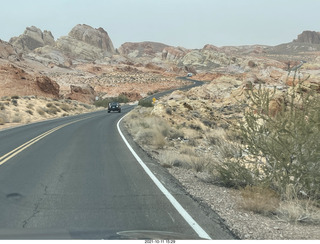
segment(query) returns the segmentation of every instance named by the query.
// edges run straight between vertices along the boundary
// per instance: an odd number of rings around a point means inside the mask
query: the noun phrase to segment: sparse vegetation
[[[139,99],[138,105],[144,107],[153,107],[154,106],[152,100],[150,99],[141,99],[140,101]]]
[[[45,112],[42,108],[38,108],[37,111],[39,115],[44,116],[45,116]]]
[[[105,107],[105,108],[109,106],[107,105],[111,102],[127,103],[129,102],[129,98],[127,96],[123,95],[119,95],[118,97],[111,97],[96,101],[95,101],[94,105],[97,107]]]
[[[61,117],[92,111],[95,107],[91,105],[80,103],[76,101],[64,100],[53,99],[41,97],[29,96],[22,96],[17,99],[18,96],[13,96],[11,97],[2,97],[0,100],[0,123],[1,127],[10,126],[10,123],[30,123],[30,122],[47,118]]]
[[[0,125],[2,125],[8,122],[8,119],[6,114],[2,112],[0,112]]]
[[[319,162],[320,154],[320,99],[318,94],[306,89],[302,86],[303,81],[299,80],[294,87],[290,87],[284,92],[280,92],[261,86],[257,89],[247,89],[246,103],[235,106],[228,105],[220,108],[208,110],[207,117],[202,114],[195,104],[182,101],[178,104],[175,100],[165,104],[158,104],[156,109],[140,106],[127,116],[125,121],[131,134],[137,142],[150,150],[157,150],[156,156],[162,166],[167,168],[180,167],[210,174],[214,183],[222,186],[235,188],[239,190],[241,197],[239,204],[244,209],[268,216],[276,216],[283,221],[316,223],[320,222],[319,202],[320,198],[320,166]],[[227,119],[216,120],[216,110],[240,123],[229,123]],[[155,110],[162,111],[160,116],[156,115]],[[180,135],[173,137],[173,130]],[[234,116],[233,107],[239,115]],[[177,120],[177,115],[182,120]]]
[[[244,188],[240,190],[241,196],[243,197],[239,200],[241,208],[261,214],[268,215],[276,213],[277,210],[280,205],[280,199],[279,194],[272,190],[272,189],[259,186],[249,186],[249,185]]]

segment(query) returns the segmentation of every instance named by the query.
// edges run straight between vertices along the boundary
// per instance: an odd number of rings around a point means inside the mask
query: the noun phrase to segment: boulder
[[[78,86],[72,85],[70,87],[71,92],[65,96],[67,97],[65,98],[79,101],[86,103],[91,104],[94,102],[96,95],[96,93],[93,87],[87,84],[87,85],[82,86]]]
[[[41,77],[36,77],[36,83],[40,90],[47,94],[50,94],[54,96],[55,97],[59,97],[59,93],[60,87],[57,82],[54,81],[49,78],[50,77],[44,76],[39,76]]]

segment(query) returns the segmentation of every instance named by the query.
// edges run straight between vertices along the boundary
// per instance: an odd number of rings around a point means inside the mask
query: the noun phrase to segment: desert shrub
[[[33,109],[34,108],[34,104],[28,104],[27,107],[29,109]]]
[[[240,204],[241,207],[246,210],[252,211],[256,213],[267,215],[268,215],[276,213],[278,207],[279,207],[280,203],[280,199],[279,194],[278,194],[273,190],[272,189],[260,186],[246,186],[246,187],[240,190],[241,195]]]
[[[51,106],[44,111],[49,114],[54,114],[55,115],[59,112],[61,112],[61,110],[52,104],[52,106]]]
[[[167,107],[166,109],[166,113],[169,115],[172,115],[172,108],[171,107]]]
[[[11,100],[11,101],[14,106],[18,106],[18,101],[15,99]]]
[[[128,97],[125,95],[122,94],[118,96],[115,100],[120,103],[128,103],[130,101]]]
[[[12,117],[11,122],[16,123],[20,123],[22,120],[21,116],[18,114],[16,114]]]
[[[52,103],[47,103],[46,106],[48,108],[54,107],[54,104]]]
[[[33,111],[31,110],[27,110],[25,111],[31,115],[33,115]]]
[[[8,122],[8,119],[6,114],[2,112],[0,114],[0,125],[3,125]]]
[[[174,167],[178,167],[188,169],[192,169],[197,172],[201,172],[205,170],[210,161],[209,159],[202,157],[201,158],[196,156],[193,152],[191,154],[188,149],[188,152],[177,154],[177,152],[173,151],[162,151],[159,156],[159,163],[164,167],[169,168]]]
[[[105,108],[109,106],[107,105],[111,102],[128,103],[130,101],[128,97],[122,94],[117,97],[111,97],[99,100],[94,102],[94,105],[97,107],[105,107]]]
[[[10,99],[19,99],[19,96],[15,95],[10,97],[12,98]]]
[[[45,115],[45,111],[41,108],[38,108],[37,111],[39,115],[44,116]]]
[[[91,109],[92,108],[91,105],[82,103],[80,105],[87,109]]]
[[[2,103],[0,103],[0,110],[5,110],[5,105]]]
[[[296,86],[287,90],[278,101],[278,104],[276,112],[270,108],[275,99],[275,92],[260,86],[258,90],[250,89],[248,92],[249,107],[244,114],[244,121],[240,123],[239,130],[243,147],[241,151],[241,156],[233,161],[226,162],[223,167],[218,168],[218,172],[224,176],[227,181],[237,181],[239,176],[237,172],[241,172],[247,178],[240,182],[247,184],[263,185],[275,190],[280,194],[282,198],[287,197],[285,193],[288,187],[293,187],[295,191],[314,199],[320,198],[320,114],[320,99],[319,95],[312,92],[301,91],[303,81],[299,81]]]
[[[67,112],[73,109],[67,104],[61,103],[63,104],[59,104],[59,106],[63,111]]]
[[[150,128],[139,131],[136,135],[136,140],[145,145],[147,145],[152,146],[159,149],[159,148],[163,148],[163,147],[165,144],[165,138],[161,133],[160,131],[155,128]]]
[[[247,168],[245,163],[239,159],[235,159],[233,160],[229,158],[227,158],[221,161],[218,161],[213,165],[214,169],[214,174],[216,178],[215,182],[223,186],[237,188],[242,188],[247,186],[248,185],[252,185],[254,181],[251,170]]]
[[[139,99],[138,105],[144,107],[153,107],[154,106],[152,100],[148,99],[141,99],[140,101]]]
[[[299,198],[299,193],[295,191],[295,188],[291,186],[287,188],[285,200],[280,202],[278,207],[276,213],[279,219],[286,222],[291,222],[295,223],[300,222],[312,224],[320,224],[320,215],[319,204],[315,200]]]

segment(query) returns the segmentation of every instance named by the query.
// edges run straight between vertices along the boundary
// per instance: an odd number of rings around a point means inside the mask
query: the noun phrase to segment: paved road
[[[12,239],[67,239],[71,238],[92,239],[119,239],[117,232],[134,230],[163,231],[183,234],[182,239],[200,239],[199,235],[187,222],[153,182],[140,165],[124,143],[117,129],[117,123],[124,114],[131,110],[132,106],[123,106],[122,113],[108,113],[104,111],[32,124],[0,132],[0,239]],[[162,168],[151,160],[133,143],[133,148],[165,187],[212,239],[234,239],[233,235],[220,223],[216,215],[205,206],[201,206],[187,195],[175,180]],[[156,237],[155,233],[144,232],[139,234],[139,238],[146,239],[150,235]],[[180,237],[172,235],[170,239],[177,239]]]

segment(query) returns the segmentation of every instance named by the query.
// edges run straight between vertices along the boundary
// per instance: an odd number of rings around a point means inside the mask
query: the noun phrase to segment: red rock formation
[[[56,82],[52,80],[48,77],[46,76],[39,76],[41,77],[36,77],[36,82],[41,91],[45,92],[47,94],[51,94],[55,97],[59,97],[59,93],[60,87]]]
[[[66,98],[69,99],[75,100],[90,104],[94,102],[96,94],[94,88],[89,85],[83,86],[83,87],[71,85],[70,87],[71,91],[70,93],[66,95]]]
[[[125,96],[131,101],[137,101],[143,98],[140,93],[136,92],[124,92],[120,93],[120,95],[124,95]]]
[[[17,67],[11,64],[0,65],[0,96],[8,96],[17,95],[21,96],[32,95],[36,95],[54,98],[59,98],[59,86],[56,82],[45,76],[35,76],[27,72],[23,69]]]

